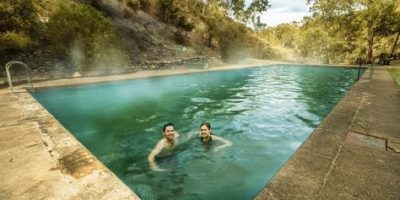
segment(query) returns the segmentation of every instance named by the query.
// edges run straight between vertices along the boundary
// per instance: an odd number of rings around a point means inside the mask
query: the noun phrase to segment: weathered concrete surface
[[[255,199],[400,199],[400,154],[399,150],[400,138],[400,89],[395,83],[385,67],[377,66],[371,75],[368,70],[360,80],[339,103],[322,123],[310,136],[260,193]],[[379,148],[380,142],[375,140],[385,140],[386,148]]]
[[[42,107],[34,100],[30,94],[25,92],[15,93],[11,93],[6,90],[0,90],[0,199],[122,199],[140,199],[87,150]]]

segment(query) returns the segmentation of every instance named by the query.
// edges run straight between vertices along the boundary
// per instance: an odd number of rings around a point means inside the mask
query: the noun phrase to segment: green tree
[[[350,32],[354,30],[354,27],[357,27],[359,31],[355,31],[361,33],[361,34],[357,36],[365,38],[367,45],[367,59],[372,62],[373,54],[374,44],[377,37],[385,37],[397,33],[398,28],[396,27],[400,26],[398,22],[399,14],[399,0],[382,0],[378,1],[374,0],[355,0],[351,1],[345,0],[332,1],[316,0],[315,1],[309,0],[308,3],[313,2],[312,10],[315,14],[323,17],[324,21],[328,22],[332,26],[338,24],[344,31],[342,32]],[[348,26],[353,24],[348,22],[355,19],[359,21],[358,27],[356,26]],[[340,20],[346,18],[348,16],[349,20]]]
[[[35,7],[32,0],[2,0],[0,3],[0,50],[25,50],[31,43],[34,39],[36,35],[38,27],[38,17],[36,14]]]
[[[222,12],[221,11],[220,7],[217,1],[209,1],[209,3],[203,8],[203,12],[207,12],[207,16],[204,17],[204,21],[207,26],[208,36],[208,47],[211,47],[212,41],[221,31],[220,30],[220,26],[226,19],[226,13]]]
[[[246,18],[247,22],[249,19],[255,28],[257,25],[261,25],[259,16],[264,12],[270,7],[269,2],[268,0],[253,0],[250,4],[250,6],[246,9],[245,14],[246,12]]]
[[[251,23],[255,26],[257,25],[257,18],[264,12],[268,9],[270,5],[268,0],[250,0],[252,1],[246,0],[219,0],[219,5],[228,11],[228,14],[232,16],[237,20],[242,23],[246,24]]]
[[[98,11],[92,7],[87,5],[71,3],[61,3],[58,10],[51,15],[47,24],[46,38],[51,48],[56,55],[69,55],[72,60],[78,58],[80,62],[74,62],[83,70],[91,70],[99,60],[105,60],[103,58],[109,58],[108,60],[116,60],[111,58],[117,56],[123,56],[123,52],[116,53],[118,49],[122,49],[121,41],[115,29],[110,20],[105,17]],[[113,65],[109,62],[109,66]]]
[[[282,23],[284,24],[280,24],[274,28],[274,31],[275,35],[280,42],[284,47],[295,48],[296,48],[296,45],[297,37],[299,33],[299,29],[297,25],[298,24],[292,23]]]
[[[190,14],[190,10],[188,6],[184,1],[176,0],[158,0],[159,4],[159,10],[160,16],[163,21],[167,23],[170,23],[182,28],[187,31],[189,31],[193,30],[194,26]]]
[[[218,42],[220,46],[221,50],[221,55],[223,59],[230,62],[234,62],[247,57],[248,52],[249,48],[248,32],[251,30],[242,24],[233,23],[233,22],[227,20],[219,24],[220,29],[219,29],[217,34]]]

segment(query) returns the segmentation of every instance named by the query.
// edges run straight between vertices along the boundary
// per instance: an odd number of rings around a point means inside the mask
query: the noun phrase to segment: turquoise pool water
[[[44,90],[33,94],[36,99],[51,113],[95,155],[143,199],[241,199],[253,199],[337,103],[353,85],[357,77],[357,70],[351,69],[304,66],[276,65],[273,66],[162,77],[141,79],[67,88]],[[217,152],[204,147],[196,136],[178,145],[171,156],[158,160],[160,167],[170,169],[168,172],[153,172],[148,167],[147,156],[155,145],[162,137],[162,125],[166,122],[173,122],[182,137],[199,132],[199,126],[202,121],[210,121],[215,134],[231,141],[234,145]]]

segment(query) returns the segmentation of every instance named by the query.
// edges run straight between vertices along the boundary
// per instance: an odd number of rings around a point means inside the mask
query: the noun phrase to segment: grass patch
[[[396,82],[399,87],[400,85],[400,68],[396,68],[390,67],[388,69],[391,75]]]

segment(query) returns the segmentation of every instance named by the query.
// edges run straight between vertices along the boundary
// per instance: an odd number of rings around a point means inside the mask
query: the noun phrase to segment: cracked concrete
[[[399,140],[389,139],[387,144],[387,148],[391,151],[393,152],[400,153],[400,142]]]
[[[373,72],[367,71],[363,76],[318,127],[258,195],[255,199],[399,199],[400,194],[400,88],[395,83],[385,66],[377,66]]]

